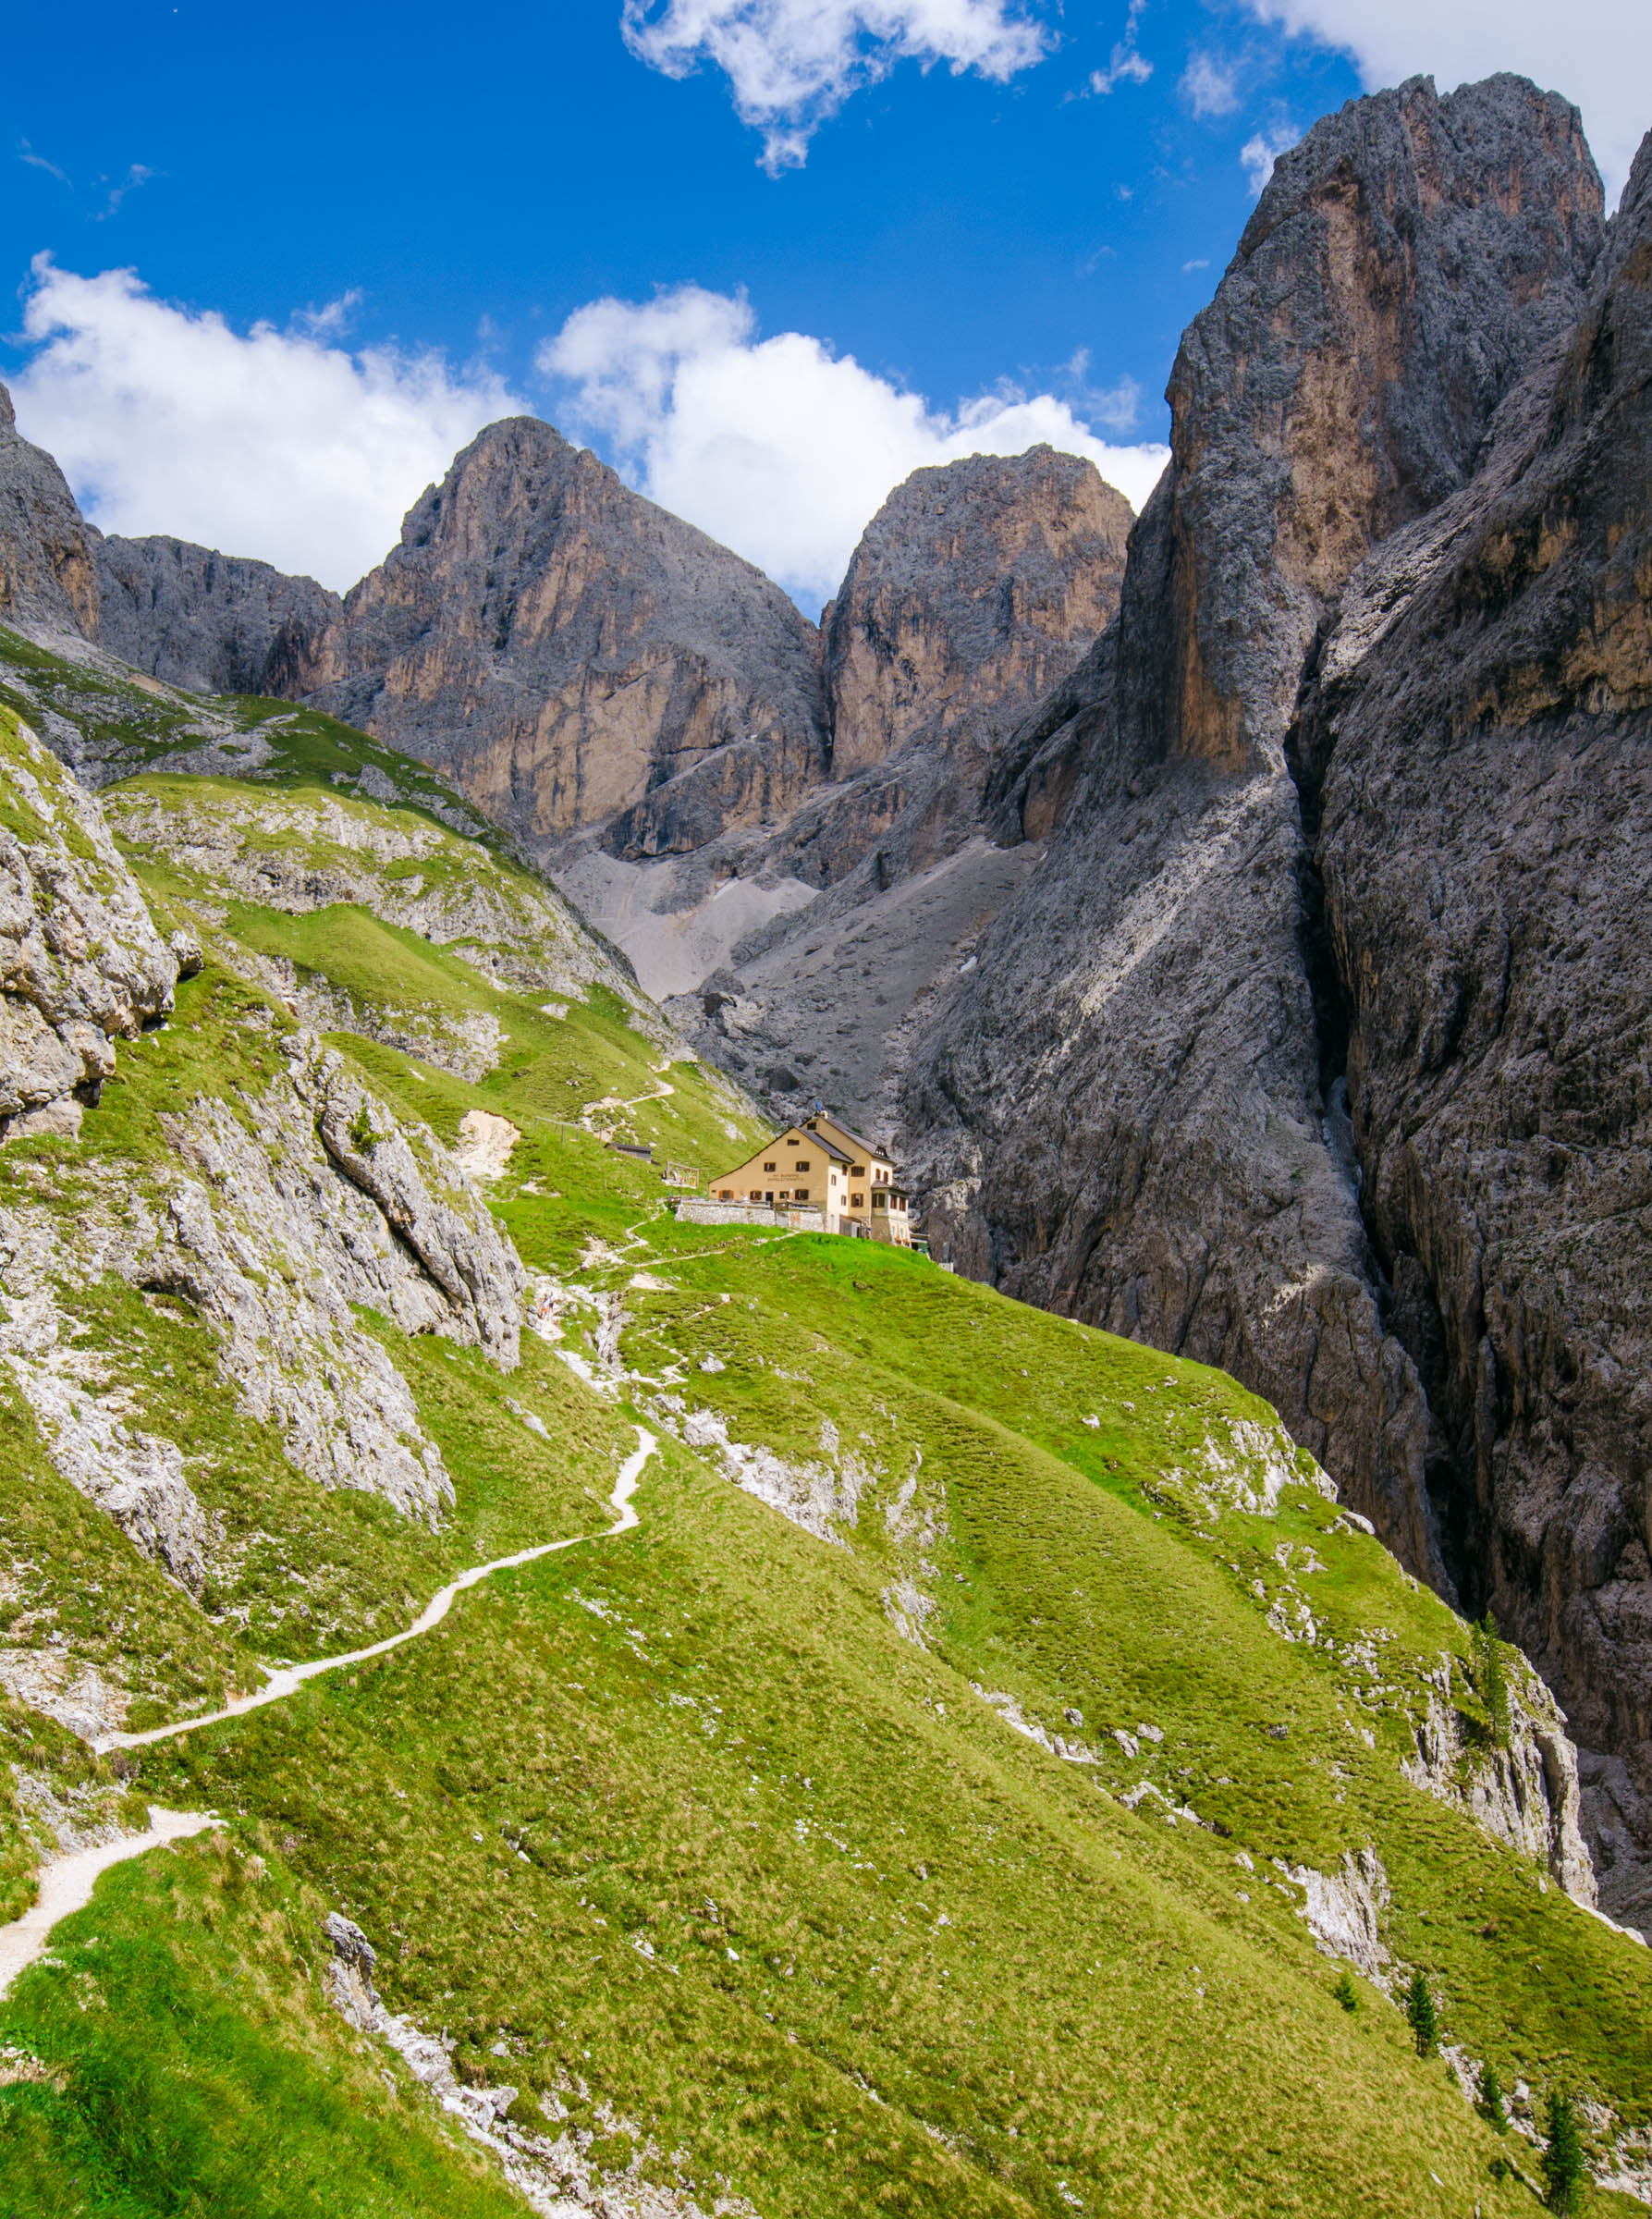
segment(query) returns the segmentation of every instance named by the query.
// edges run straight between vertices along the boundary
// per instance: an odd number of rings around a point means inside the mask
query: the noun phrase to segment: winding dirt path
[[[18,1919],[0,1928],[0,1996],[6,1992],[18,1974],[45,1951],[52,1927],[90,1902],[96,1880],[106,1869],[152,1849],[198,1833],[217,1821],[211,1813],[170,1812],[152,1807],[148,1831],[55,1858],[41,1868],[37,1903]]]
[[[465,1570],[436,1592],[418,1619],[401,1632],[361,1649],[270,1672],[265,1686],[214,1712],[138,1733],[116,1733],[92,1744],[100,1753],[179,1737],[285,1698],[307,1680],[378,1657],[431,1630],[443,1620],[459,1594],[491,1575],[593,1539],[616,1538],[641,1524],[631,1500],[645,1463],[658,1451],[658,1438],[637,1424],[637,1449],[622,1463],[609,1501],[617,1518],[601,1537],[578,1535],[546,1543]],[[41,1867],[38,1901],[24,1916],[0,1928],[0,1997],[22,1970],[44,1953],[52,1928],[90,1901],[98,1877],[115,1865],[202,1832],[219,1821],[214,1813],[174,1812],[152,1806],[147,1831],[53,1859]]]

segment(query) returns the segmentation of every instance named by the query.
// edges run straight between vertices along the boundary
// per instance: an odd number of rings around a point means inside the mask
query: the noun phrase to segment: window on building
[[[863,1193],[852,1193],[850,1197],[850,1208],[859,1209],[865,1208],[865,1196]]]
[[[872,1195],[872,1206],[875,1210],[885,1209],[887,1206],[888,1196],[883,1193],[875,1191]]]
[[[857,1166],[851,1167],[848,1176],[857,1179],[863,1179],[866,1175],[864,1167]]]
[[[811,1170],[811,1162],[807,1159],[799,1159],[792,1167],[794,1172],[806,1173]]]
[[[777,1163],[775,1161],[765,1161],[763,1166],[765,1172],[774,1172],[777,1168]]]
[[[794,1189],[794,1199],[800,1202],[806,1202],[809,1198],[809,1189],[805,1186]]]
[[[761,1190],[749,1190],[749,1198],[753,1202],[760,1202],[763,1197]]]

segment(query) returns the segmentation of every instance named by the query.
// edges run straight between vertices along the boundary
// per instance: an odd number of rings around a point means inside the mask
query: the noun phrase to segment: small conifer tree
[[[1499,2134],[1508,2131],[1509,2121],[1503,2091],[1494,2067],[1488,2061],[1482,2066],[1479,2078],[1477,2107],[1482,2116],[1487,2120]]]
[[[1407,1997],[1407,2018],[1413,2031],[1418,2055],[1423,2058],[1433,2054],[1438,2046],[1438,2031],[1436,2007],[1425,1973],[1419,1968],[1413,1972]]]
[[[1489,1611],[1474,1626],[1475,1677],[1487,1717],[1492,1740],[1497,1747],[1507,1747],[1511,1732],[1511,1712],[1509,1686],[1501,1654],[1501,1646]]]
[[[1340,1974],[1332,1987],[1331,1994],[1346,2012],[1352,2013],[1358,2009],[1358,1995],[1349,1972],[1345,1968]]]
[[[1547,2143],[1541,2162],[1546,2186],[1546,2201],[1551,2211],[1571,2215],[1581,2211],[1586,2173],[1574,2105],[1569,2094],[1557,2090],[1549,2094],[1547,2109]]]

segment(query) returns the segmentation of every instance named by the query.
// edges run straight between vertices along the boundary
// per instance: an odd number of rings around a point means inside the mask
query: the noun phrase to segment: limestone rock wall
[[[783,594],[750,564],[630,491],[610,469],[533,418],[490,425],[407,516],[400,546],[347,596],[338,616],[310,642],[294,643],[282,684],[445,772],[491,815],[542,850],[577,831],[595,830],[617,853],[642,855],[696,847],[728,827],[781,815],[820,774],[826,755],[814,631]]]
[[[1348,1090],[1369,1224],[1394,1296],[1390,1315],[1426,1386],[1435,1420],[1430,1456],[1458,1580],[1539,1663],[1572,1719],[1607,1909],[1644,1925],[1652,1912],[1652,981],[1643,892],[1652,811],[1652,141],[1641,152],[1576,328],[1510,399],[1479,478],[1435,517],[1376,552],[1348,585],[1294,736],[1347,1045]]]
[[[167,683],[202,693],[268,694],[296,638],[307,639],[321,630],[339,609],[338,596],[306,577],[288,577],[263,561],[230,557],[165,535],[130,539],[110,534],[95,546],[100,608],[94,635],[102,646],[129,665]]]
[[[99,615],[99,583],[96,562],[97,533],[84,522],[62,472],[51,456],[19,437],[9,392],[0,385],[0,622],[22,622],[95,638]]]
[[[1471,470],[1496,408],[1539,349],[1576,317],[1600,237],[1600,188],[1572,109],[1516,80],[1496,79],[1442,99],[1422,80],[1326,118],[1276,170],[1213,303],[1187,333],[1172,378],[1173,461],[1132,533],[1118,627],[1004,746],[993,795],[1002,839],[1035,829],[1044,794],[1072,790],[1045,860],[983,937],[975,964],[928,1011],[903,1097],[907,1151],[934,1196],[927,1230],[964,1267],[1029,1298],[1228,1367],[1265,1395],[1408,1563],[1450,1591],[1427,1487],[1431,1416],[1413,1357],[1392,1331],[1360,1203],[1361,1179],[1322,1008],[1308,860],[1283,742],[1305,663],[1328,603],[1374,539],[1450,495]]]
[[[1014,459],[981,455],[913,473],[887,497],[858,544],[838,595],[823,615],[824,668],[832,729],[832,771],[838,778],[882,763],[916,741],[941,741],[973,715],[986,710],[996,731],[1064,677],[1116,612],[1132,511],[1088,461],[1039,446]]]
[[[1235,770],[1276,756],[1323,607],[1372,545],[1453,492],[1471,472],[1491,415],[1536,348],[1572,324],[1602,239],[1602,192],[1575,108],[1508,75],[1439,97],[1426,78],[1346,106],[1279,159],[1213,301],[1185,333],[1169,384],[1173,461],[1144,511],[1133,550],[1120,638],[1119,693],[1124,731],[1146,753],[1187,753]]]
[[[115,847],[97,804],[65,767],[10,711],[0,705],[0,1136],[29,1123],[72,1127],[79,1122],[79,1097],[92,1097],[114,1069],[114,1043],[171,1011],[179,959],[158,935],[137,885]]]

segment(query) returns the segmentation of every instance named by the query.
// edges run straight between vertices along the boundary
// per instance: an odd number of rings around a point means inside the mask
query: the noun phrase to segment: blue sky
[[[1162,388],[1181,327],[1207,299],[1248,214],[1265,152],[1388,72],[1327,0],[1246,4],[860,0],[860,36],[825,62],[800,44],[801,0],[655,0],[623,37],[619,0],[445,8],[293,0],[280,11],[96,0],[79,11],[20,10],[9,26],[0,239],[18,308],[0,364],[16,386],[21,428],[58,452],[92,513],[112,529],[174,530],[346,583],[390,542],[400,512],[477,424],[514,405],[542,412],[778,575],[813,607],[876,498],[915,461],[1078,427],[1097,453],[1148,448],[1165,434]],[[1515,6],[1469,23],[1462,74],[1519,60]],[[1112,471],[1138,500],[1153,472],[1147,452]],[[1423,47],[1437,10],[1413,1]],[[858,0],[829,0],[850,26]]]

